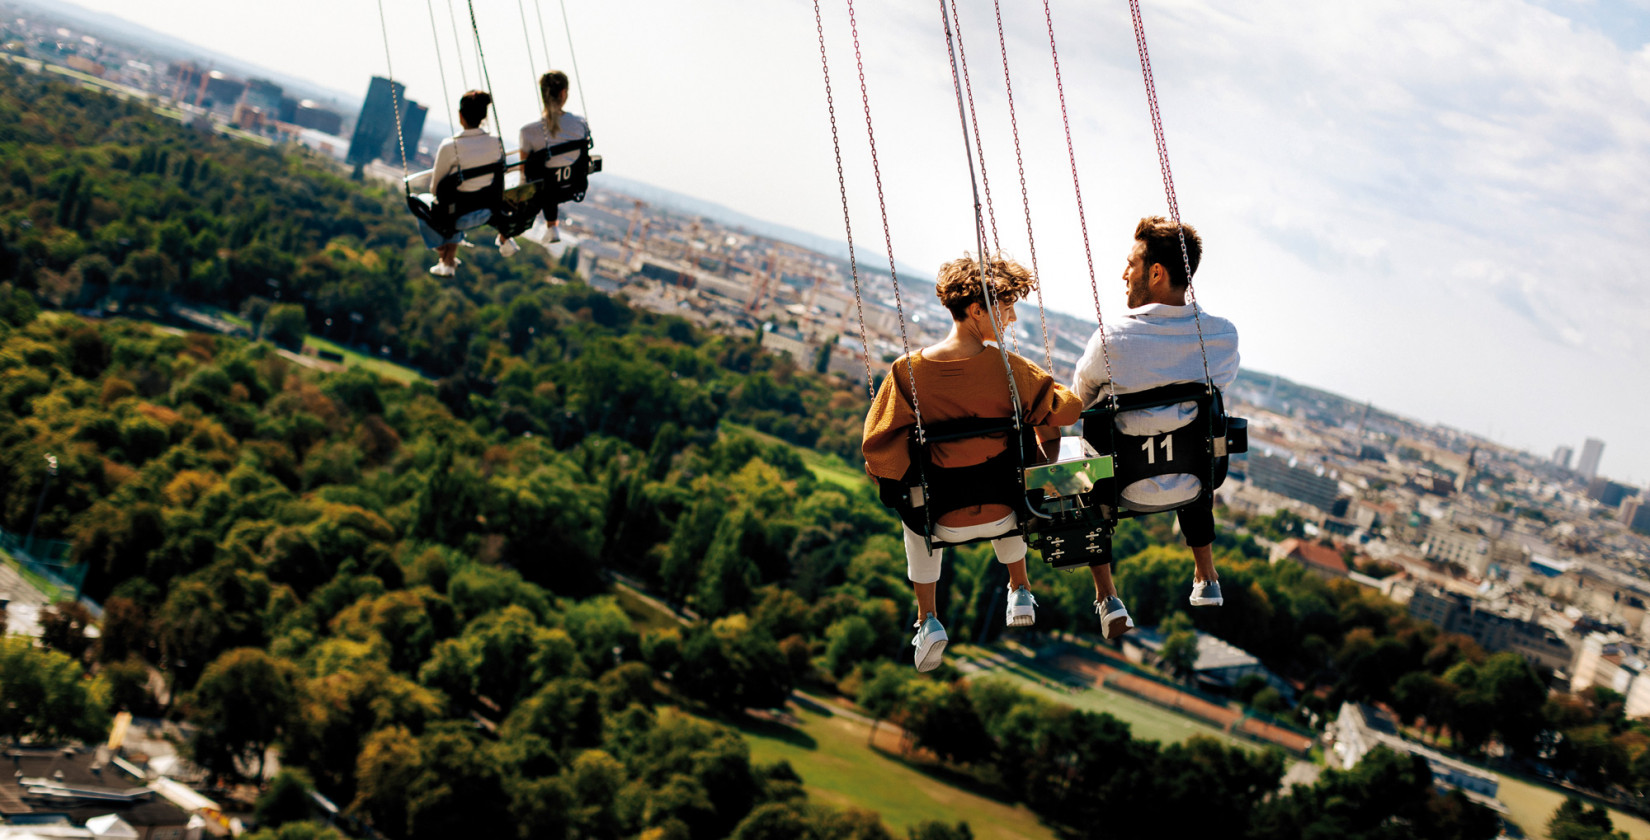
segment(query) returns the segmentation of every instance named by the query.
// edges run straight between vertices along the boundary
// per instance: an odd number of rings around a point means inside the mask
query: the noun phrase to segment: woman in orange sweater
[[[980,263],[968,256],[943,265],[936,280],[936,294],[955,319],[949,334],[942,341],[895,361],[881,385],[865,423],[862,449],[869,473],[879,479],[904,480],[911,466],[909,432],[916,422],[911,390],[913,372],[916,380],[916,403],[924,424],[952,419],[1013,417],[1014,407],[1000,343],[1009,325],[1016,321],[1015,303],[1036,288],[1037,281],[1024,266],[997,255],[985,264],[999,322],[995,324],[982,292]],[[944,550],[929,550],[923,536],[904,525],[904,546],[919,611],[914,659],[918,672],[938,668],[948,636],[935,615],[935,592]],[[1024,421],[1048,438],[1058,434],[1058,427],[1075,423],[1083,407],[1075,395],[1032,362],[1008,352]],[[943,513],[934,524],[934,539],[952,543],[1006,534],[1019,524],[1012,506],[987,502]],[[997,559],[1007,567],[1010,580],[1006,621],[1011,627],[1034,624],[1036,602],[1029,591],[1025,560],[1028,545],[1021,535],[992,540]],[[1005,434],[934,443],[930,453],[936,467],[967,467],[1005,453],[1010,442]]]

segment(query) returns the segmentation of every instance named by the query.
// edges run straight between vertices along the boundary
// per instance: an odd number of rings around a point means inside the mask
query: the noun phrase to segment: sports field
[[[1500,783],[1498,797],[1508,808],[1510,817],[1528,836],[1537,840],[1550,840],[1545,826],[1566,796],[1562,791],[1537,783],[1497,773]],[[1650,823],[1612,808],[1610,814],[1615,831],[1625,831],[1634,840],[1650,840]]]
[[[1023,806],[1011,806],[944,783],[866,746],[869,728],[865,723],[838,716],[829,716],[792,706],[801,723],[796,729],[775,723],[751,722],[737,724],[751,748],[753,764],[785,760],[803,777],[811,801],[841,807],[852,807],[879,812],[886,826],[897,836],[903,836],[909,826],[924,820],[967,821],[975,838],[1002,838],[1006,840],[1053,840],[1056,835]],[[878,740],[885,749],[895,741],[893,737]]]
[[[1016,665],[1010,665],[983,672],[970,679],[1009,682],[1022,691],[1058,703],[1087,711],[1108,713],[1129,725],[1133,736],[1140,739],[1171,743],[1181,742],[1196,734],[1214,737],[1225,743],[1251,750],[1261,749],[1258,745],[1232,736],[1217,728],[1119,692],[1098,686],[1073,692],[1063,687],[1051,688],[1033,672]]]

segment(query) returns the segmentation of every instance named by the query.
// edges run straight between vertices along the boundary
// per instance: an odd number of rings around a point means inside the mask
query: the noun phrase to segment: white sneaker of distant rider
[[[500,236],[495,239],[501,256],[508,258],[512,257],[519,252],[519,245],[512,239],[506,239]]]

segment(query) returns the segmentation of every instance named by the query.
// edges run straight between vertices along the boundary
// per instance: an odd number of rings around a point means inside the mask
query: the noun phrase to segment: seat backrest
[[[523,160],[523,180],[543,182],[546,186],[545,195],[547,200],[557,203],[581,200],[588,187],[588,176],[590,168],[590,150],[593,145],[592,139],[588,136],[551,145],[547,148],[532,151]],[[564,166],[550,167],[547,163],[556,156],[575,151],[580,153],[574,162]]]
[[[1196,477],[1202,485],[1201,495],[1209,494],[1224,481],[1227,468],[1226,446],[1227,420],[1220,390],[1205,383],[1179,383],[1117,397],[1115,404],[1106,399],[1084,412],[1084,436],[1099,453],[1113,455],[1114,476],[1096,486],[1096,491],[1106,503],[1122,508],[1120,492],[1134,482],[1149,478],[1184,474]],[[1186,402],[1197,403],[1197,417],[1180,428],[1154,435],[1127,435],[1117,429],[1117,417],[1124,412],[1177,405]]]
[[[882,500],[896,511],[913,531],[930,537],[931,524],[944,514],[965,507],[984,504],[1003,504],[1015,510],[1023,523],[1027,519],[1024,480],[1025,453],[1037,444],[1033,427],[1023,423],[1017,433],[1013,418],[963,418],[924,424],[921,440],[913,427],[910,437],[911,468],[902,481],[883,481]],[[959,467],[940,466],[933,461],[933,444],[994,435],[1006,438],[1004,452],[978,464]]]

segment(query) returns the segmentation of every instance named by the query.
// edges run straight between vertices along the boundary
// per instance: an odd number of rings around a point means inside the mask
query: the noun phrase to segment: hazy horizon
[[[1263,2],[1236,11],[1191,0],[1144,4],[1146,25],[1181,207],[1207,241],[1197,293],[1208,309],[1238,323],[1246,366],[1543,455],[1593,436],[1606,442],[1600,474],[1630,481],[1650,478],[1650,445],[1637,435],[1650,393],[1634,385],[1650,358],[1643,322],[1650,294],[1641,274],[1650,246],[1635,225],[1650,215],[1650,2],[1507,1],[1455,8],[1395,0],[1346,8]],[[733,0],[712,6],[642,2],[619,18],[606,5],[568,4],[582,77],[569,107],[586,114],[611,172],[831,240],[842,240],[842,220],[812,7]],[[934,265],[974,246],[962,141],[937,10],[925,4],[857,9],[895,257],[903,264]],[[1165,206],[1126,4],[1052,8],[1099,290],[1108,317],[1124,312],[1119,272],[1134,218]],[[387,72],[377,9],[296,2],[252,7],[185,0],[80,0],[79,4],[322,86],[345,87]],[[1094,315],[1041,9],[1003,10],[1044,293],[1053,310]],[[1025,262],[1029,255],[991,5],[962,3],[962,23],[1002,247]],[[567,56],[559,9],[528,8],[525,34],[515,4],[480,2],[476,14],[507,135],[533,115],[532,74]],[[833,5],[824,18],[856,243],[885,250],[845,12]],[[424,8],[388,20],[394,74],[437,115],[475,73],[473,53],[455,61],[450,23],[438,16],[439,66]]]

